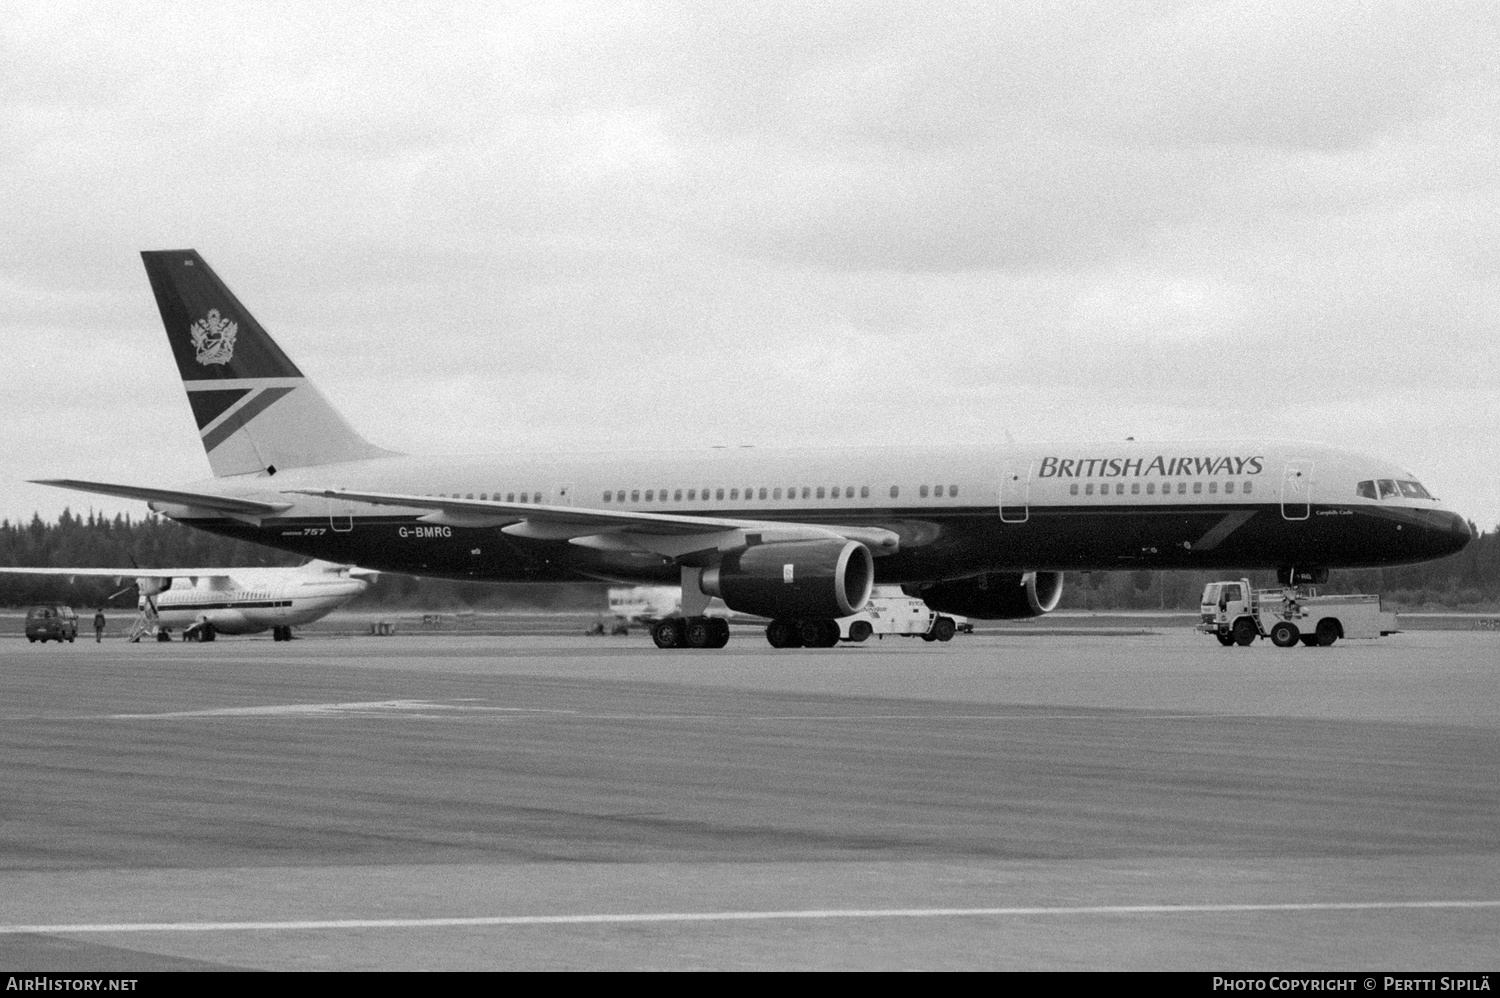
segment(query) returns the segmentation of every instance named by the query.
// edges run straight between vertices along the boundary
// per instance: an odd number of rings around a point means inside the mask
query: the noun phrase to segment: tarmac
[[[1097,633],[986,631],[942,644],[895,638],[826,650],[774,650],[744,626],[722,652],[656,651],[647,637],[445,630],[371,637],[332,627],[292,643],[229,637],[207,645],[0,641],[0,972],[258,969],[947,969],[1493,971],[1500,967],[1500,632],[1417,631],[1325,649],[1227,648],[1189,630],[1127,624]]]

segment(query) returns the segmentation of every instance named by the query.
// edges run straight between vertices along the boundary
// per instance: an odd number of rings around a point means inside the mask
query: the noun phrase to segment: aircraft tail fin
[[[391,453],[369,443],[354,430],[297,367],[194,250],[142,251],[144,264],[214,476],[218,477],[258,473],[386,456]]]

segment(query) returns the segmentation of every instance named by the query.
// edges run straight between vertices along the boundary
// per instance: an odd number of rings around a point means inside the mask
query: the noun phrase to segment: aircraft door
[[[1006,462],[1003,471],[1000,489],[999,511],[1001,520],[1008,523],[1023,523],[1029,519],[1029,486],[1031,470],[1031,462]]]
[[[1291,520],[1305,520],[1309,518],[1311,496],[1313,461],[1306,459],[1289,459],[1284,467],[1281,508],[1284,519]]]
[[[348,532],[352,530],[352,512],[353,504],[345,500],[340,500],[330,497],[328,501],[329,505],[329,516],[330,528],[336,532]]]

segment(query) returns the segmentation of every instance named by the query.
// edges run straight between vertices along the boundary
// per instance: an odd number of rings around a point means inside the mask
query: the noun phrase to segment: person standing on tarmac
[[[102,635],[106,626],[106,618],[101,606],[98,608],[94,617],[94,627],[96,634],[96,643],[102,642]]]

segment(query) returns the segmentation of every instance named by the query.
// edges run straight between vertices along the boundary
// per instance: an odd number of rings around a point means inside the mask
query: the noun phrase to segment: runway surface
[[[830,650],[775,651],[745,630],[723,652],[657,652],[645,637],[485,636],[228,639],[209,645],[42,645],[0,639],[0,970],[846,968],[1495,970],[1500,967],[1500,633],[1422,631],[1324,649],[1226,648],[1183,629],[1134,635],[973,635],[943,645],[898,639]]]

